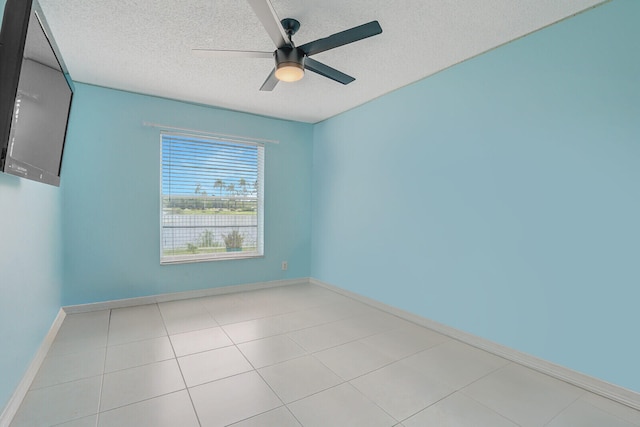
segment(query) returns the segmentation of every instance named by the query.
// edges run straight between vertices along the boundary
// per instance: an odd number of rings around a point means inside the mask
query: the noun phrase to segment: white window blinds
[[[259,143],[225,141],[199,136],[162,133],[161,138],[161,263],[169,263],[263,256],[263,204],[264,146]]]

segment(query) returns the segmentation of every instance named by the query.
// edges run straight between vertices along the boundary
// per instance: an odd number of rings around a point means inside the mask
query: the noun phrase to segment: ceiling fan
[[[310,56],[382,33],[382,29],[376,20],[296,47],[291,38],[298,31],[300,24],[297,20],[290,18],[279,20],[269,0],[247,0],[276,46],[276,50],[272,52],[204,49],[192,49],[192,53],[199,56],[212,57],[236,57],[269,58],[275,59],[275,66],[261,87],[260,91],[272,91],[279,81],[292,82],[300,80],[304,75],[304,69],[311,71],[345,85],[351,83],[355,78],[311,58]]]

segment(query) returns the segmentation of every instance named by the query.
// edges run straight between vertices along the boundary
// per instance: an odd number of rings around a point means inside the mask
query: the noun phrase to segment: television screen
[[[62,156],[66,134],[68,117],[72,98],[72,90],[35,8],[29,14],[28,24],[22,53],[14,58],[7,58],[4,51],[2,59],[21,62],[17,86],[5,88],[15,94],[13,97],[4,95],[7,100],[13,98],[12,105],[3,110],[12,112],[9,122],[8,136],[6,129],[3,136],[5,145],[2,169],[4,172],[53,185],[59,185]],[[12,33],[3,29],[3,47],[7,43],[20,44],[20,36],[15,29]],[[15,1],[9,0],[6,5],[4,20],[6,24],[8,10]]]

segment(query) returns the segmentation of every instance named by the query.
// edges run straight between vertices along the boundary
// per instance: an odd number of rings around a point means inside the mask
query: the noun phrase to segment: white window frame
[[[264,168],[265,148],[263,143],[257,141],[228,139],[212,136],[196,134],[171,132],[162,131],[160,135],[160,201],[159,205],[160,223],[160,261],[161,265],[172,264],[227,260],[264,257]],[[165,235],[165,230],[170,229],[179,230],[183,228],[190,228],[206,230],[215,229],[214,235],[222,236],[222,229],[227,229],[227,233],[236,229],[242,229],[253,228],[253,225],[208,225],[179,227],[181,226],[166,226],[165,217],[167,210],[165,204],[165,196],[163,187],[164,159],[163,151],[165,137],[192,140],[197,140],[214,145],[223,146],[249,146],[257,148],[257,185],[255,189],[256,217],[255,231],[256,237],[254,250],[230,251],[225,251],[202,253],[186,253],[165,255],[165,249],[168,243],[167,239],[172,240],[171,245],[174,249],[182,246],[176,246],[174,232],[172,236]],[[212,174],[208,179],[210,183],[216,180],[215,172],[211,172]],[[215,200],[216,196],[212,194],[210,199]],[[251,198],[245,195],[245,201]],[[234,195],[226,197],[233,199]],[[193,219],[196,215],[189,215]],[[177,196],[186,198],[188,196]],[[224,241],[221,246],[224,248]]]

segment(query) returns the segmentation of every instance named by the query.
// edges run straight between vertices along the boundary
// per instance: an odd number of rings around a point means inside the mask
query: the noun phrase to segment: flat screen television
[[[37,3],[31,0],[6,0],[0,39],[0,171],[56,186],[60,186],[60,175],[69,114],[73,95],[72,84],[61,61]]]

